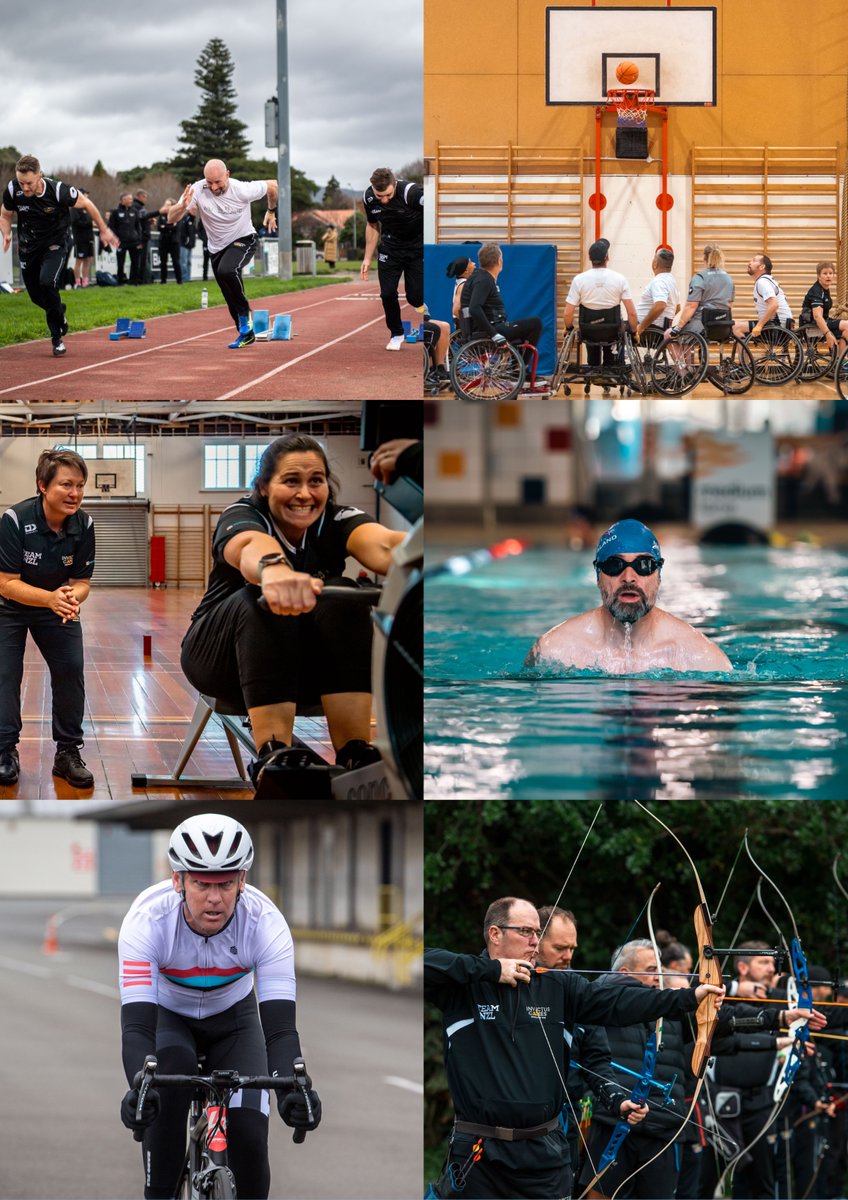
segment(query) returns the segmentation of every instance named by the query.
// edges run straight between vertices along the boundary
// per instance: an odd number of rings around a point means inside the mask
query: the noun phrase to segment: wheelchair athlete
[[[392,564],[392,551],[406,534],[388,529],[357,508],[336,503],[338,483],[331,474],[323,447],[310,436],[292,434],[276,439],[262,455],[252,494],[230,505],[220,517],[213,539],[213,566],[205,595],[194,613],[182,646],[181,665],[188,680],[200,691],[248,712],[259,757],[249,768],[255,782],[266,765],[301,761],[301,751],[291,748],[296,703],[322,703],[338,764],[350,770],[379,760],[379,752],[368,743],[371,718],[371,619],[366,605],[333,598],[315,604],[325,583],[356,585],[343,577],[346,558],[351,555],[366,569],[385,576]],[[257,604],[261,592],[268,609]]]
[[[510,321],[505,309],[497,281],[503,267],[503,257],[499,245],[494,242],[484,243],[478,254],[478,266],[467,279],[462,289],[460,299],[460,311],[467,311],[471,322],[470,336],[489,336],[497,345],[507,341],[513,344],[527,343],[534,347],[538,345],[543,326],[541,318],[534,316]],[[529,351],[524,351],[525,362],[530,366],[532,355]]]
[[[255,853],[247,829],[230,817],[205,813],[185,820],[173,831],[167,850],[172,876],[139,894],[123,921],[119,937],[123,1065],[130,1087],[121,1104],[121,1120],[130,1130],[142,1129],[146,1200],[173,1198],[183,1165],[186,1121],[193,1088],[150,1089],[140,1123],[136,1118],[139,1093],[133,1082],[148,1055],[155,1054],[161,1074],[194,1074],[203,1053],[206,1071],[234,1069],[245,1075],[293,1075],[293,1062],[302,1056],[296,1022],[294,957],[291,933],[282,913],[265,894],[244,882]],[[269,1195],[268,1124],[270,1104],[268,1091],[235,1092],[228,1111],[229,1157],[238,1195],[263,1200]],[[315,1129],[322,1118],[318,1093],[311,1091],[312,1120],[302,1093],[277,1092],[279,1115],[290,1128]]]
[[[765,254],[757,254],[752,257],[747,266],[747,273],[754,280],[753,297],[757,313],[757,320],[739,320],[734,323],[733,332],[739,337],[745,337],[749,333],[754,337],[760,337],[764,326],[775,323],[783,328],[791,328],[793,315],[785,294],[771,274],[773,261]]]

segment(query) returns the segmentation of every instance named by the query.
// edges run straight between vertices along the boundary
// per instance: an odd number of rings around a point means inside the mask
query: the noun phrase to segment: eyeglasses
[[[637,556],[633,561],[629,562],[617,555],[608,558],[602,561],[595,560],[593,565],[597,567],[603,574],[613,577],[619,576],[630,566],[639,576],[650,576],[662,567],[664,559],[645,554]]]
[[[522,927],[511,925],[497,925],[502,930],[512,930],[516,932],[521,936],[527,939],[534,938],[539,941],[542,935],[542,930],[537,928]]]

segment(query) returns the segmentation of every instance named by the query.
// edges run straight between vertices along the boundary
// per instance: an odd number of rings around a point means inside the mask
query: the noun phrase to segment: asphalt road
[[[64,906],[55,900],[0,900],[0,1052],[3,1086],[0,1090],[0,1196],[5,1200],[121,1200],[142,1195],[141,1151],[119,1119],[119,1103],[126,1089],[120,1058],[120,1029],[115,934],[128,901],[99,908],[92,903],[62,926],[59,953],[45,954],[42,949],[46,917]],[[298,1147],[272,1108],[271,1135],[271,1196],[312,1200],[409,1200],[420,1195],[422,1106],[422,1027],[420,998],[342,982],[300,976],[298,983],[298,1023],[305,1059],[323,1103],[323,1124]]]

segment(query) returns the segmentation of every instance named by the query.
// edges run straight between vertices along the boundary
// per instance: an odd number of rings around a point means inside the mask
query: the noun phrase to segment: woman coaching
[[[321,444],[309,436],[293,434],[276,439],[263,453],[252,494],[231,505],[221,514],[213,540],[213,566],[206,592],[194,614],[183,644],[182,665],[186,677],[198,690],[248,712],[259,760],[250,767],[255,781],[268,761],[283,765],[290,751],[296,702],[322,702],[338,764],[352,769],[378,760],[378,752],[368,744],[371,715],[371,625],[367,605],[332,598],[316,603],[325,583],[354,583],[343,578],[346,557],[352,556],[367,569],[385,576],[392,563],[392,551],[407,535],[382,526],[359,509],[337,503],[337,486]],[[268,608],[258,605],[260,590]]]
[[[0,520],[0,785],[13,785],[19,777],[19,760],[16,747],[21,731],[21,687],[26,639],[28,630],[49,667],[52,689],[52,734],[57,746],[52,772],[80,789],[92,788],[94,780],[80,756],[85,693],[82,627],[79,620],[80,607],[89,594],[95,555],[94,521],[81,507],[88,471],[84,460],[72,450],[43,451],[36,467],[37,495],[8,508]]]

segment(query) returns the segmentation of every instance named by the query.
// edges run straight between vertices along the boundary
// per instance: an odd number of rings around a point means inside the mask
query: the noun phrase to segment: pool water
[[[848,553],[809,545],[784,548],[664,545],[665,565],[658,605],[691,623],[720,645],[735,666],[731,674],[659,672],[627,676],[549,666],[531,672],[522,667],[529,647],[548,628],[599,603],[590,553],[537,548],[459,576],[437,576],[426,584],[425,798],[644,799],[794,797],[837,799],[848,797]],[[428,559],[435,561],[457,551],[428,546]]]

